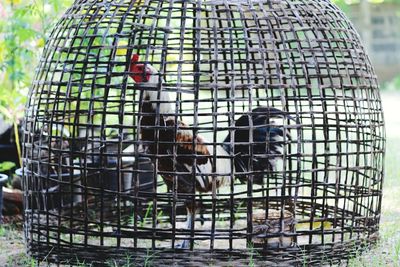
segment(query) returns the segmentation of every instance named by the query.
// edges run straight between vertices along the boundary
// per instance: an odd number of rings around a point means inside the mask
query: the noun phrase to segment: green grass
[[[23,245],[22,231],[18,229],[11,225],[2,225],[0,228],[0,266],[8,267],[21,266],[36,266],[35,262],[26,256],[24,244]]]
[[[378,245],[370,250],[359,255],[360,256],[351,260],[349,266],[359,267],[360,266],[400,266],[400,196],[399,198],[400,188],[399,178],[400,174],[400,138],[393,137],[389,137],[387,141],[387,147],[385,173],[385,177],[383,193],[382,218],[381,222],[380,233],[381,238]]]

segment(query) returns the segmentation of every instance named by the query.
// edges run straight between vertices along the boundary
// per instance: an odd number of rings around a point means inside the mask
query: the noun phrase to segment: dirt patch
[[[3,224],[0,228],[0,266],[6,266],[4,267],[13,266],[29,266],[30,259],[25,253],[25,247],[23,239],[23,232],[21,227],[17,225],[11,224]]]

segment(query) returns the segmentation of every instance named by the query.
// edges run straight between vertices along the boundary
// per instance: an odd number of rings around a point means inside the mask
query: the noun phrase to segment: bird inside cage
[[[195,192],[211,192],[215,193],[218,188],[226,184],[230,184],[232,171],[241,181],[246,182],[246,177],[253,173],[255,183],[262,183],[263,173],[267,170],[275,171],[277,161],[282,159],[284,145],[288,143],[290,139],[289,131],[282,126],[274,124],[273,118],[293,119],[278,109],[266,107],[259,107],[249,112],[249,116],[244,115],[236,121],[233,139],[229,133],[222,145],[214,145],[196,132],[184,122],[177,119],[175,107],[173,106],[168,93],[162,87],[164,82],[158,70],[146,62],[140,62],[139,55],[134,54],[131,60],[129,72],[131,77],[136,83],[141,96],[140,117],[139,123],[140,131],[140,138],[146,150],[146,154],[150,155],[158,167],[156,171],[160,174],[170,190],[179,193],[181,198],[185,198],[187,212],[186,229],[193,230],[197,205],[194,199]],[[185,240],[176,246],[180,248],[193,248],[193,242]],[[249,150],[250,142],[254,148]],[[232,156],[234,164],[230,165]]]
[[[278,109],[270,107],[258,107],[250,111],[248,115],[242,115],[234,124],[234,129],[233,139],[230,132],[224,140],[224,149],[233,153],[236,155],[234,159],[236,177],[242,182],[247,182],[250,172],[253,173],[252,177],[255,184],[264,184],[265,170],[269,170],[273,174],[277,174],[279,165],[283,160],[284,152],[284,148],[292,139],[289,129],[282,126],[285,124],[282,120],[290,120],[296,122],[293,117]],[[280,119],[281,123],[277,123]]]

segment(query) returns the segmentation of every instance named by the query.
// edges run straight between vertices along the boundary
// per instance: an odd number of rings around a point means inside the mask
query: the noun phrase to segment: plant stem
[[[13,124],[14,130],[15,140],[18,156],[19,161],[20,165],[21,168],[22,166],[22,156],[20,142],[18,127],[18,125],[16,121],[14,121]]]

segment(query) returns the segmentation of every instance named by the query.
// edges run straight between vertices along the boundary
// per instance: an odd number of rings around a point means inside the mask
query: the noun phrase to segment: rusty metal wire
[[[381,205],[385,138],[382,108],[377,79],[357,33],[343,13],[327,0],[219,0],[215,1],[133,0],[77,0],[54,27],[47,42],[30,91],[24,125],[25,234],[29,253],[36,258],[58,263],[82,261],[100,264],[111,258],[140,264],[151,259],[155,264],[202,265],[246,265],[253,261],[262,266],[273,263],[295,265],[341,262],[356,254],[357,250],[375,242],[378,236]],[[157,70],[157,83],[149,85],[132,82],[130,67],[133,54],[140,55],[139,62]],[[258,107],[275,108],[281,112],[277,119],[258,124],[252,119]],[[207,175],[198,167],[202,159],[194,150],[200,141],[212,152],[205,156],[211,168]],[[196,205],[196,220],[185,228],[187,202]],[[144,113],[147,92],[155,92],[159,99],[152,100],[153,114]],[[210,188],[201,192],[194,189],[203,177],[210,177]],[[268,129],[266,145],[257,141],[257,128]],[[180,144],[176,137],[180,130],[193,137],[189,143]],[[238,156],[250,159],[242,171],[236,165]],[[175,245],[184,240],[190,241],[189,249],[177,249]],[[143,129],[155,134],[153,142],[143,138]],[[183,157],[179,152],[182,144],[193,149]],[[241,130],[248,139],[240,146],[237,135]],[[155,125],[143,124],[144,116],[153,116]],[[167,127],[175,134],[172,140],[164,140]],[[186,173],[182,173],[182,160],[191,160]],[[257,164],[267,158],[269,168],[258,168]],[[183,178],[189,180],[188,191],[181,190]],[[247,118],[248,125],[238,125],[240,117]],[[220,176],[229,181],[223,185],[216,184]],[[272,151],[274,141],[279,145],[279,154]],[[168,114],[163,113],[162,105],[170,105]],[[223,147],[228,148],[223,156],[216,151]],[[172,123],[172,128],[163,123],[167,117]],[[162,146],[170,147],[169,154],[162,152]],[[283,137],[277,141],[271,137],[274,133]],[[167,93],[169,98],[160,99],[161,93]],[[219,173],[220,167],[226,167],[227,172]],[[274,117],[270,108],[266,117]],[[260,147],[266,151],[260,155]],[[165,168],[169,161],[171,169]]]

